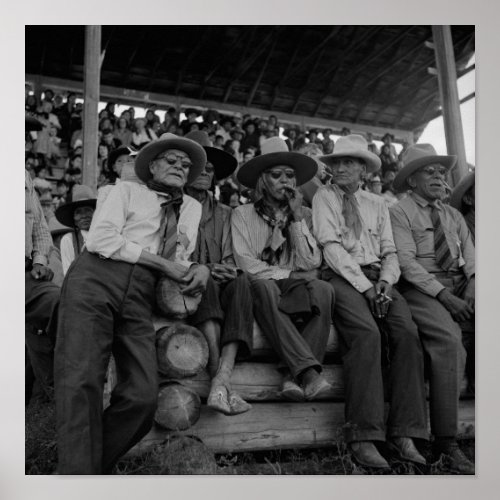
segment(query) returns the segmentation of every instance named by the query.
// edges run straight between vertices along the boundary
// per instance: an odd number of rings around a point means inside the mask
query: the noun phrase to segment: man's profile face
[[[356,188],[362,180],[362,176],[366,170],[365,164],[358,158],[346,156],[347,157],[342,157],[334,158],[331,164],[330,169],[332,176],[332,182],[343,188]]]
[[[214,176],[214,168],[211,162],[207,162],[205,167],[200,174],[191,185],[194,189],[203,190],[209,190],[212,184]]]
[[[446,193],[445,186],[445,178],[447,173],[447,169],[439,163],[433,163],[423,167],[418,170],[408,178],[408,183],[411,187],[414,193],[419,195],[426,200],[430,202],[435,200],[444,198]]]
[[[186,183],[192,163],[187,153],[183,151],[175,149],[169,149],[158,156],[152,163],[150,167],[150,170],[153,176],[153,180],[167,186],[177,187],[182,188]]]
[[[270,168],[263,173],[265,177],[269,194],[277,200],[282,201],[287,199],[287,190],[294,190],[296,186],[296,178],[294,169],[285,165],[278,165]]]

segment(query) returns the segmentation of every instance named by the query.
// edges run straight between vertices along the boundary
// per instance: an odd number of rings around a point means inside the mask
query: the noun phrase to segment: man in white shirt
[[[184,294],[193,296],[203,292],[210,272],[206,266],[189,263],[188,258],[194,249],[202,205],[182,192],[183,186],[197,177],[207,162],[203,148],[193,141],[170,134],[164,134],[160,139],[145,146],[137,157],[135,167],[136,174],[145,184],[124,181],[113,188],[94,218],[87,237],[86,250],[76,260],[66,276],[61,295],[55,359],[55,381],[58,445],[58,474],[93,474],[110,473],[116,461],[148,432],[153,422],[158,390],[155,342],[155,332],[151,318],[157,280],[162,274],[180,283]],[[102,396],[107,366],[111,353],[115,358],[118,380],[111,396],[110,406],[102,413]]]
[[[398,459],[425,465],[425,461],[414,445],[413,438],[428,439],[423,370],[423,354],[416,325],[412,320],[410,310],[404,299],[392,287],[398,280],[400,273],[388,210],[383,199],[360,188],[363,175],[380,169],[380,159],[368,150],[367,142],[361,135],[340,136],[333,153],[319,158],[331,169],[332,184],[319,188],[313,200],[313,219],[314,233],[322,248],[326,268],[321,276],[335,288],[335,323],[346,347],[343,359],[346,390],[346,417],[345,434],[352,454],[359,463],[368,467],[389,468],[388,464],[375,447],[374,441],[385,441],[387,433],[388,445],[396,454]],[[390,407],[386,427],[384,423],[384,396],[381,365],[381,333],[385,331],[390,352]]]

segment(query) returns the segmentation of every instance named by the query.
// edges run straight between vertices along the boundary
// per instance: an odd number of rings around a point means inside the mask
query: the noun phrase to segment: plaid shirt
[[[33,258],[33,264],[38,264],[47,265],[49,252],[52,245],[52,239],[37,195],[34,189],[33,183],[29,173],[25,171],[25,258]]]

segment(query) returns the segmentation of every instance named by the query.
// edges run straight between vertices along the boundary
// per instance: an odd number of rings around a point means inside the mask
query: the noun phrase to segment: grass
[[[268,451],[213,455],[208,449],[197,440],[188,438],[173,439],[163,446],[157,446],[138,457],[124,458],[117,463],[113,473],[117,475],[200,474],[241,475],[361,475],[381,473],[357,465],[352,461],[345,444],[340,437],[334,448],[314,449],[273,450]],[[50,403],[30,404],[26,410],[25,473],[29,475],[49,475],[56,471],[57,458],[54,405]],[[405,475],[434,475],[453,474],[443,461],[432,462],[431,448],[429,443],[422,443],[420,449],[430,465],[422,467],[389,459],[393,470],[382,474]],[[474,462],[475,456],[475,440],[461,441],[461,447],[468,458]],[[380,451],[389,458],[382,446]]]

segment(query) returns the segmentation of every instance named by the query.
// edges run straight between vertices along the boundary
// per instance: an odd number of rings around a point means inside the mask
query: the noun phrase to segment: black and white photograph
[[[5,247],[4,321],[16,343],[3,365],[5,436],[0,462],[0,495],[9,500],[106,497],[239,498],[432,498],[495,498],[497,489],[497,377],[490,370],[498,355],[494,270],[498,244],[495,226],[494,129],[496,103],[490,55],[495,52],[493,9],[458,0],[455,11],[447,0],[391,8],[393,0],[380,0],[380,5],[344,5],[312,0],[309,6],[271,0],[250,5],[227,0],[187,0],[177,13],[174,3],[113,7],[91,1],[77,13],[59,3],[18,5],[5,17],[2,45],[6,85],[6,116],[16,115],[23,71],[25,90],[25,225],[17,219]],[[6,121],[5,166],[19,162],[20,139]],[[20,214],[19,186],[6,192],[4,213]],[[25,247],[24,322],[20,308],[20,247],[23,231]]]

